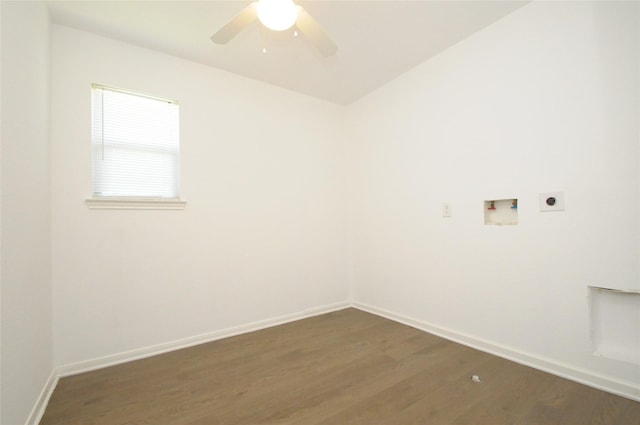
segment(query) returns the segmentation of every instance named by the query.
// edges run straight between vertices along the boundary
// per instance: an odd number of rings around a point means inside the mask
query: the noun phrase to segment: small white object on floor
[[[472,381],[475,382],[481,382],[480,377],[477,375],[472,375],[471,378]]]

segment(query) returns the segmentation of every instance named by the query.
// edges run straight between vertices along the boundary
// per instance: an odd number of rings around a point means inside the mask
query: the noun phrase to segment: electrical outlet
[[[539,196],[540,211],[564,211],[565,207],[564,192],[549,192],[547,193],[541,193]]]
[[[452,205],[449,203],[443,203],[442,206],[442,216],[445,217],[452,217]]]

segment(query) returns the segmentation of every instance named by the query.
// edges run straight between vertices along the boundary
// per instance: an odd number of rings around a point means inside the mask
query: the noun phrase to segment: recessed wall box
[[[518,225],[518,201],[515,197],[510,199],[490,200],[485,200],[483,204],[484,208],[484,225],[496,225],[500,226],[505,225]]]
[[[564,196],[564,192],[550,192],[546,193],[541,193],[539,196],[540,211],[564,211],[565,207]]]
[[[597,356],[640,365],[640,349],[638,338],[640,334],[640,290],[634,289],[626,290],[589,286],[589,303],[591,335],[593,354]]]

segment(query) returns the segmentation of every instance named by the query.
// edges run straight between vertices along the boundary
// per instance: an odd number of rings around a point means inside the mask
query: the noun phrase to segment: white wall
[[[353,297],[357,302],[516,352],[637,387],[640,380],[638,365],[593,357],[590,348],[587,285],[623,288],[639,288],[638,234],[639,194],[639,62],[638,2],[536,2],[526,6],[416,68],[350,107],[348,115],[352,141],[350,181]],[[483,200],[519,198],[519,222],[517,226],[483,226]],[[538,192],[565,191],[567,211],[541,213],[538,209]],[[453,218],[442,218],[442,202],[452,202]]]
[[[23,423],[53,366],[67,365],[340,302],[352,296],[356,302],[596,374],[633,383],[640,380],[637,366],[590,356],[587,284],[638,289],[639,260],[639,88],[638,4],[628,3],[534,3],[512,14],[346,109],[165,55],[63,27],[53,27],[51,118],[51,194],[49,190],[48,99],[48,27],[45,10],[39,3],[2,3],[2,424]],[[90,85],[93,81],[181,100],[182,190],[188,205],[185,211],[93,211],[83,205],[90,192]],[[519,223],[516,227],[483,227],[482,200],[514,196],[520,198]],[[537,193],[563,189],[567,198],[567,212],[538,213]],[[440,218],[442,201],[453,203],[453,218]],[[347,194],[350,220],[344,222]]]
[[[36,402],[52,370],[51,284],[50,280],[51,260],[51,234],[49,168],[49,22],[46,8],[41,2],[11,2],[3,1],[1,5],[1,59],[2,65],[1,88],[1,230],[1,383],[2,390],[0,423],[4,425],[24,424]]]
[[[54,355],[55,365],[64,365],[138,349],[341,302],[347,299],[344,206],[344,108],[166,55],[64,27],[54,26],[52,38],[52,168]],[[184,211],[90,211],[83,202],[91,193],[90,134],[90,87],[93,82],[180,100],[182,196],[189,203]]]

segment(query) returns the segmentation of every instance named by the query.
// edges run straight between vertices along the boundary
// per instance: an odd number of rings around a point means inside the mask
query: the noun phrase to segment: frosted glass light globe
[[[259,0],[257,6],[257,10],[258,19],[269,29],[277,31],[283,31],[289,28],[295,24],[297,18],[298,12],[293,0]]]

